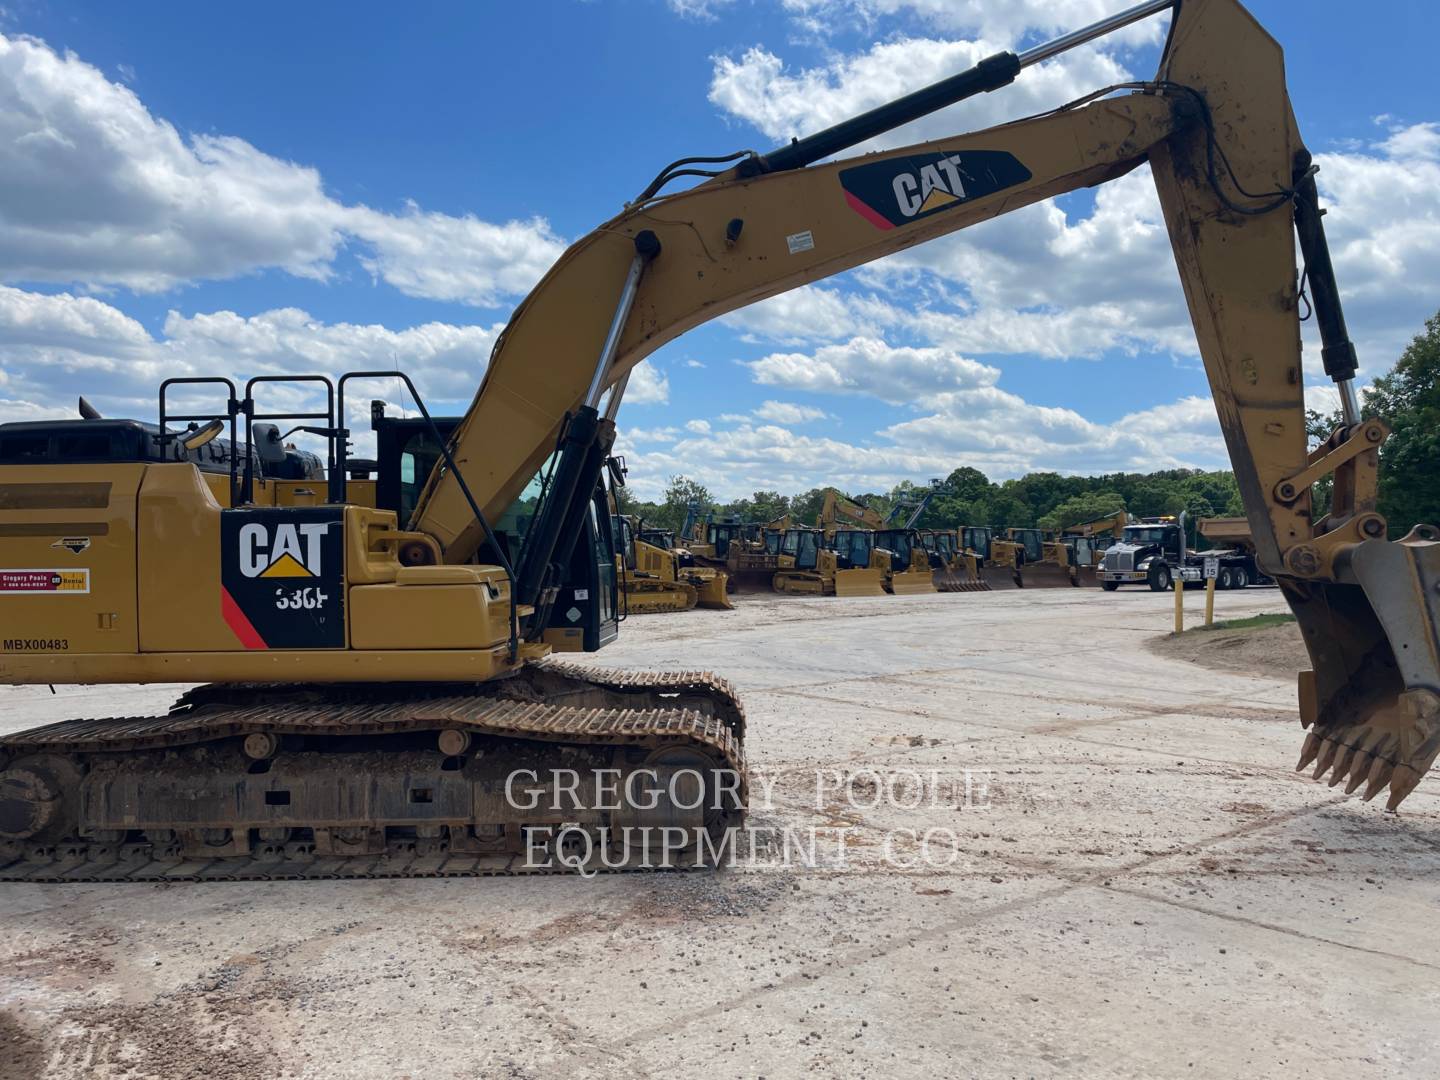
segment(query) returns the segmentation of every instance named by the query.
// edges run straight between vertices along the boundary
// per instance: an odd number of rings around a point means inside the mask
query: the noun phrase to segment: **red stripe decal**
[[[268,645],[257,631],[228,591],[222,586],[221,606],[224,619],[244,647],[249,650],[259,650],[268,649]]]
[[[888,230],[895,228],[893,224],[848,191],[845,194],[848,205],[878,228]]]

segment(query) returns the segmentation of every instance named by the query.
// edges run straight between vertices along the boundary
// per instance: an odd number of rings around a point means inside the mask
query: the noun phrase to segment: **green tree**
[[[1072,496],[1038,519],[1037,524],[1043,529],[1060,530],[1118,512],[1126,509],[1125,499],[1117,491],[1094,491]]]
[[[1426,330],[1414,338],[1390,373],[1376,379],[1365,401],[1365,415],[1383,420],[1393,432],[1380,451],[1382,469],[1379,493],[1379,508],[1397,533],[1407,532],[1413,524],[1440,524],[1440,312],[1426,321]]]
[[[713,499],[708,489],[700,483],[682,475],[669,477],[662,501],[656,513],[655,526],[679,531],[683,526],[690,502],[698,503],[702,512],[713,506]]]

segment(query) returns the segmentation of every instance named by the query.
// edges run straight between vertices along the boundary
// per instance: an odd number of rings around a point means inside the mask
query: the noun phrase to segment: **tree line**
[[[1192,519],[1245,514],[1233,473],[1184,469],[1080,477],[1042,471],[997,483],[973,467],[959,466],[950,472],[915,527],[944,528],[960,524],[1061,529],[1122,510],[1138,517],[1186,514]],[[1440,524],[1440,316],[1438,312],[1407,348],[1391,373],[1376,379],[1364,397],[1364,416],[1385,421],[1393,432],[1382,448],[1379,511],[1390,521],[1392,538],[1403,534],[1415,523]],[[659,503],[622,498],[625,510],[659,527],[680,530],[692,501],[718,517],[734,516],[747,521],[770,521],[789,514],[797,524],[814,525],[825,496],[825,487],[789,495],[762,489],[743,499],[719,503],[704,485],[682,475],[671,477]],[[923,496],[926,486],[904,482],[887,491],[837,491],[885,515],[897,502]],[[1325,439],[1341,420],[1311,411],[1306,417],[1312,445]],[[1316,486],[1316,514],[1328,509],[1329,480]]]

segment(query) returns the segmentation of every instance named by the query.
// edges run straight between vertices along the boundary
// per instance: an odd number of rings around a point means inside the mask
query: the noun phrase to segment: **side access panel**
[[[136,537],[136,499],[145,465],[31,466],[0,469],[0,654],[133,652],[137,647],[137,617],[134,572]]]

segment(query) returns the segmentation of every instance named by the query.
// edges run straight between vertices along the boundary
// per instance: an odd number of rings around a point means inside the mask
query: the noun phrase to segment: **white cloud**
[[[12,399],[10,409],[55,410],[71,416],[76,395],[83,394],[109,415],[154,418],[159,382],[169,376],[210,374],[242,379],[258,374],[317,373],[335,375],[348,370],[399,368],[412,375],[433,412],[452,411],[466,406],[481,378],[500,325],[486,327],[428,323],[398,331],[374,324],[326,323],[298,309],[277,309],[246,317],[227,311],[190,315],[172,311],[165,320],[162,337],[153,337],[142,325],[100,300],[66,294],[48,295],[0,286],[0,351],[6,358],[5,396]],[[394,385],[352,388],[354,394],[400,395]]]
[[[816,132],[974,65],[999,47],[992,41],[906,38],[874,45],[866,52],[840,56],[820,67],[790,71],[777,55],[761,47],[751,47],[738,58],[717,56],[708,97],[714,105],[777,141]],[[1131,77],[1115,58],[1087,48],[1031,69],[1011,87],[962,102],[892,131],[863,146],[867,149],[884,148],[974,130],[1061,105],[1083,94]]]
[[[822,346],[813,353],[777,353],[746,363],[758,384],[813,392],[867,395],[892,404],[911,402],[941,392],[994,385],[999,370],[966,358],[947,348],[891,346],[879,339],[862,337],[837,345]]]
[[[1111,0],[782,0],[782,6],[811,30],[834,25],[843,18],[870,27],[882,19],[906,16],[939,30],[980,34],[992,40],[1014,43],[1030,32],[1060,33],[1074,30],[1116,13],[1117,5]],[[1129,45],[1158,43],[1168,23],[1168,14],[1137,23],[1107,39],[1111,42]]]
[[[702,435],[708,435],[711,431],[711,426],[709,422],[703,419],[693,419],[685,423],[685,430],[693,434]]]
[[[704,21],[713,21],[717,16],[719,12],[731,6],[735,0],[666,0],[667,6],[680,17]]]
[[[647,361],[643,361],[632,369],[622,405],[645,405],[669,403],[669,378]]]
[[[410,295],[489,306],[528,289],[564,246],[542,220],[491,223],[423,211],[413,205],[397,216],[330,198],[318,170],[271,156],[242,139],[224,135],[184,134],[150,112],[134,92],[71,53],[59,54],[38,39],[0,36],[0,252],[0,279],[12,282],[54,282],[158,292],[194,280],[228,278],[269,268],[320,281],[332,277],[337,256],[353,240],[370,272]]]
[[[824,419],[829,415],[824,410],[814,407],[767,399],[761,406],[753,410],[753,415],[759,419],[782,425],[794,425]]]

